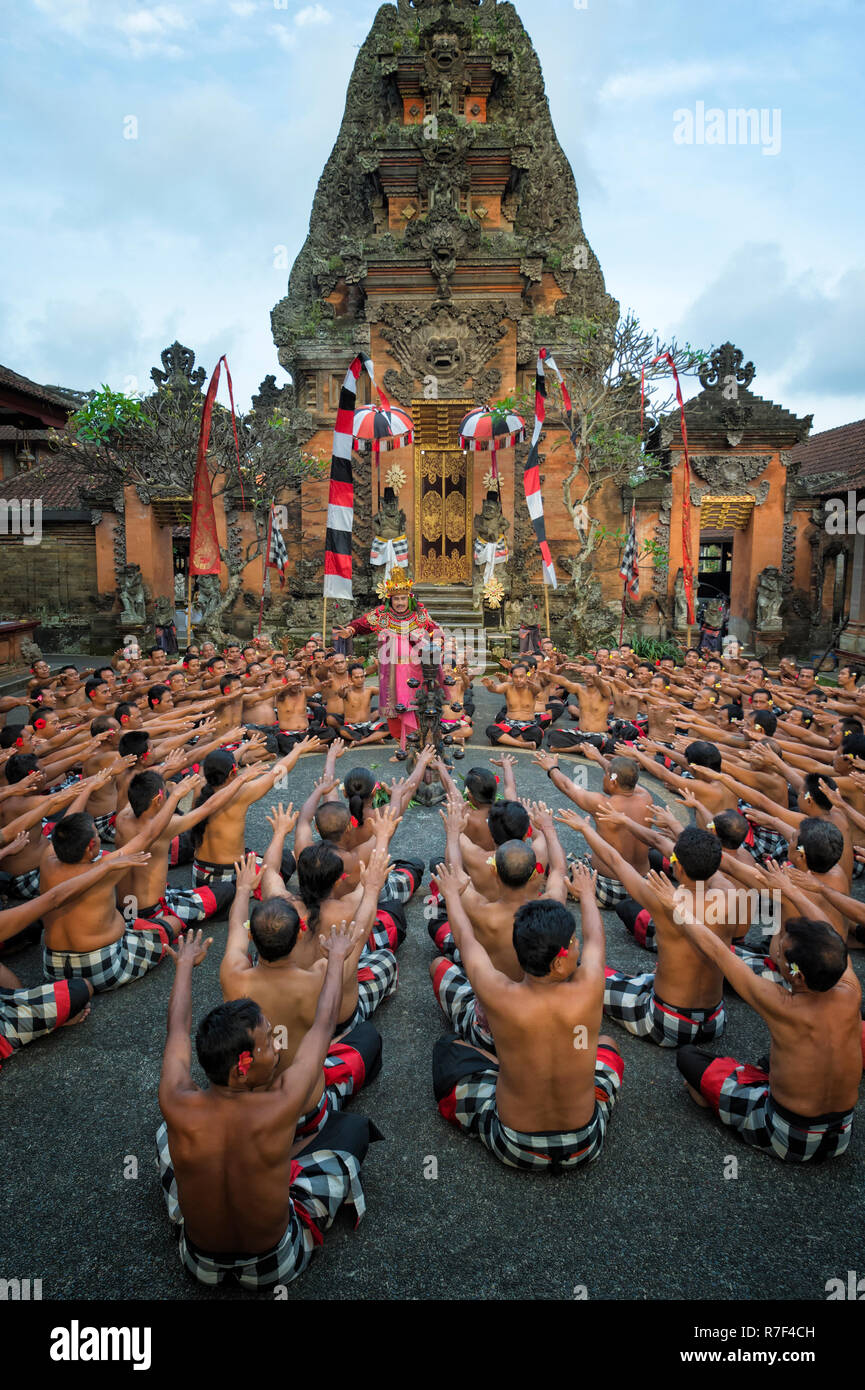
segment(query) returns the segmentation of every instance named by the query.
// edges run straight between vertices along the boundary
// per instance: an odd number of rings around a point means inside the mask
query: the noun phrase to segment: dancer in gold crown
[[[422,680],[422,661],[428,658],[429,644],[437,639],[441,643],[444,635],[414,595],[414,582],[398,567],[378,592],[384,594],[383,604],[342,628],[333,628],[333,636],[346,638],[374,633],[378,634],[378,655],[380,679],[379,708],[380,717],[387,718],[391,736],[400,741],[399,759],[405,759],[407,735],[418,728],[416,714],[407,707],[413,704],[416,687],[409,686],[409,680]],[[441,645],[435,653],[435,663],[441,667]]]

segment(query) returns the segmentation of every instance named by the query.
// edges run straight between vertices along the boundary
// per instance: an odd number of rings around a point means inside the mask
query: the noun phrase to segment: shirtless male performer
[[[442,864],[436,872],[457,935],[466,971],[496,1039],[497,1057],[450,1034],[437,1039],[433,1055],[434,1092],[442,1117],[476,1137],[506,1166],[555,1172],[597,1159],[622,1080],[624,1063],[612,1038],[600,1034],[604,981],[604,928],[595,902],[593,876],[584,866],[574,872],[574,887],[580,902],[582,925],[582,954],[571,913],[558,902],[541,901],[524,904],[516,915],[513,930],[514,949],[524,974],[517,982],[497,970],[477,940],[461,901],[459,876]]]
[[[493,746],[503,745],[524,749],[537,749],[542,745],[544,734],[535,714],[535,701],[542,687],[538,682],[530,679],[527,665],[519,660],[512,666],[509,680],[496,682],[491,677],[482,677],[482,684],[493,693],[505,695],[507,709],[506,718],[486,727],[486,736]]]
[[[324,944],[329,966],[311,1030],[298,1047],[293,1064],[275,1079],[278,1057],[272,1026],[253,1000],[242,999],[218,1006],[205,1017],[196,1033],[196,1053],[210,1084],[202,1091],[191,1075],[191,980],[193,967],[205,957],[207,946],[190,931],[174,953],[176,974],[168,1009],[168,1031],[158,1098],[164,1121],[156,1135],[161,1181],[170,1221],[180,1226],[179,1256],[186,1269],[200,1282],[211,1287],[233,1278],[245,1289],[258,1290],[289,1282],[303,1272],[343,1203],[353,1207],[358,1221],[366,1210],[359,1172],[371,1138],[379,1136],[368,1121],[357,1115],[334,1115],[316,1137],[296,1154],[295,1127],[307,1096],[319,1077],[329,1049],[340,1002],[343,960],[352,947],[352,930],[344,926],[333,928]]]
[[[789,919],[772,939],[770,950],[781,978],[780,983],[756,976],[686,909],[678,914],[682,935],[719,969],[740,996],[765,1021],[771,1036],[769,1072],[688,1044],[677,1051],[677,1065],[695,1102],[709,1108],[747,1143],[787,1162],[818,1162],[844,1153],[849,1144],[862,1074],[861,1023],[862,991],[840,936],[825,922],[800,918]],[[652,874],[652,887],[669,913],[677,892],[668,879]]]

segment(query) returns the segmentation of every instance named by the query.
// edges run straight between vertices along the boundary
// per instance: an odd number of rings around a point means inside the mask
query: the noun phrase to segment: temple
[[[560,582],[545,594],[538,548],[524,500],[522,477],[528,441],[498,451],[496,480],[490,454],[461,447],[459,422],[474,407],[502,405],[522,415],[531,434],[538,350],[551,352],[578,401],[593,372],[592,343],[615,338],[624,322],[584,231],[574,176],[553,128],[538,57],[513,5],[492,0],[404,0],[381,7],[355,61],[338,136],[315,193],[307,236],[271,320],[284,385],[268,374],[253,399],[251,422],[277,420],[288,458],[320,461],[319,466],[267,474],[262,507],[279,502],[289,561],[286,586],[265,600],[267,629],[277,635],[320,629],[329,459],[339,393],[348,364],[359,351],[373,360],[378,384],[414,421],[413,445],[379,455],[354,454],[354,605],[336,605],[335,622],[372,602],[383,571],[371,565],[371,552],[398,541],[431,613],[450,626],[490,628],[506,644],[521,623],[543,622],[546,597],[555,637],[578,650],[618,637],[623,588],[618,566],[633,505],[641,550],[640,597],[625,604],[630,633],[686,637],[683,567],[684,442],[679,411],[646,417],[641,456],[639,367],[619,427],[633,440],[633,457],[593,488],[587,521],[574,501],[580,474],[553,373],[540,455],[546,529]],[[757,369],[720,325],[698,364],[700,388],[683,412],[690,452],[690,543],[700,603],[724,605],[730,631],[758,653],[812,655],[829,648],[865,654],[865,538],[856,532],[856,502],[865,485],[865,433],[862,422],[810,438],[811,423],[754,392]],[[44,542],[37,553],[7,528],[0,560],[7,619],[38,616],[48,650],[74,650],[86,628],[97,650],[115,647],[135,612],[151,627],[180,609],[186,589],[191,475],[101,480],[64,440],[62,423],[85,397],[41,386],[1,369],[0,439],[4,452],[0,501],[8,515],[27,498],[42,497]],[[203,625],[247,637],[259,618],[264,566],[248,492],[236,478],[215,497],[224,572],[206,584]],[[154,419],[169,399],[196,408],[210,367],[176,341],[152,371]],[[854,526],[837,535],[826,524],[835,497],[853,498]],[[371,401],[371,384],[362,373],[357,404]],[[604,540],[587,548],[586,525]],[[497,562],[476,564],[479,551]]]

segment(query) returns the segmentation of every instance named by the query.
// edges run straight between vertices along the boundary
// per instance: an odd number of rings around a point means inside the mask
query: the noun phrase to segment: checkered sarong
[[[725,1007],[723,999],[714,1009],[690,1009],[668,1005],[656,996],[654,990],[655,972],[630,975],[607,968],[603,1012],[618,1022],[633,1035],[650,1039],[663,1047],[677,1047],[684,1044],[710,1040],[723,1032],[725,1025]]]
[[[33,899],[39,895],[39,883],[40,871],[38,866],[22,874],[11,877],[9,883],[7,891],[9,896],[16,899],[28,901]]]
[[[613,909],[620,903],[629,897],[629,892],[618,879],[605,875],[598,871],[597,876],[595,895],[598,906],[602,909]],[[587,854],[580,857],[579,861],[594,872],[591,855]]]
[[[156,1137],[161,1183],[170,1221],[181,1226],[179,1250],[182,1263],[201,1284],[214,1286],[234,1278],[244,1289],[257,1290],[292,1281],[307,1267],[316,1246],[322,1244],[322,1232],[332,1224],[342,1205],[354,1206],[358,1223],[366,1210],[360,1178],[360,1163],[353,1152],[327,1146],[329,1127],[338,1140],[338,1125],[331,1119],[319,1136],[319,1145],[301,1153],[291,1164],[290,1208],[289,1223],[279,1245],[270,1251],[253,1256],[208,1254],[195,1247],[186,1236],[179,1202],[177,1185],[170,1154],[166,1123],[161,1124]]]
[[[738,798],[738,809],[748,822],[752,833],[743,844],[756,861],[761,862],[768,857],[782,862],[787,859],[789,852],[789,843],[780,832],[760,826],[748,820],[748,811],[755,809],[746,800]]]
[[[444,960],[439,963],[433,978],[433,989],[440,1007],[450,1025],[459,1036],[481,1048],[495,1051],[495,1044],[485,1012],[479,1003],[467,975],[458,965]]]
[[[116,836],[116,812],[109,814],[95,817],[95,824],[100,839],[109,843],[114,843]]]
[[[408,903],[422,883],[424,870],[423,863],[415,861],[398,860],[390,867],[380,898],[380,903],[389,902]]]
[[[736,956],[757,976],[786,986],[786,982],[771,957],[752,950],[745,946],[735,945],[730,948]]]
[[[341,1035],[340,1041],[332,1043],[323,1065],[325,1087],[318,1106],[297,1119],[295,1138],[310,1137],[322,1129],[332,1113],[339,1111],[345,1102],[360,1091],[368,1079],[373,1079],[380,1069],[382,1047],[381,1036],[371,1024],[362,1024]]]
[[[735,1130],[746,1143],[786,1161],[797,1162],[819,1161],[842,1154],[849,1146],[854,1112],[812,1118],[799,1116],[779,1105],[771,1096],[769,1077],[764,1071],[729,1057],[721,1057],[713,1060],[703,1074],[699,1088],[722,1122]]]
[[[342,725],[351,735],[358,739],[363,739],[387,729],[388,725],[386,721],[378,721],[372,720],[367,722],[353,723],[346,722]]]
[[[198,888],[183,888],[168,884],[157,904],[141,909],[142,917],[152,920],[160,920],[166,914],[176,917],[186,924],[197,923],[216,915],[234,899],[234,882],[213,880],[209,885]]]
[[[164,925],[139,919],[119,939],[93,951],[81,953],[51,950],[43,946],[43,971],[48,980],[57,980],[76,978],[88,979],[97,993],[111,991],[141,977],[160,963],[172,939]]]
[[[402,906],[395,900],[380,900],[375,919],[369,936],[360,957],[361,964],[365,965],[370,955],[382,950],[388,950],[395,954],[405,938],[407,931],[406,915]]]
[[[460,1044],[454,1035],[445,1035],[436,1041],[433,1061],[434,1087],[439,1110],[444,1118],[477,1138],[505,1165],[525,1170],[557,1171],[591,1162],[601,1154],[607,1126],[621,1085],[624,1063],[616,1050],[603,1046],[598,1048],[595,1072],[595,1110],[588,1124],[575,1131],[560,1133],[548,1132],[533,1134],[516,1131],[504,1125],[499,1118],[496,1106],[497,1065],[482,1055]],[[459,1078],[451,1085],[455,1069]]]
[[[0,987],[0,1064],[16,1050],[44,1035],[59,1028],[82,1011],[89,1001],[89,992],[82,979],[71,979],[56,983],[13,989]]]
[[[439,916],[428,923],[429,935],[440,954],[449,958],[453,962],[461,964],[461,956],[455,942],[446,913],[446,909],[443,909]],[[424,901],[435,902],[435,897]]]

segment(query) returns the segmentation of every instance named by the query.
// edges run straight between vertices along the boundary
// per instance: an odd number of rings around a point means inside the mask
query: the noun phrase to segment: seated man
[[[494,858],[497,886],[491,899],[475,891],[464,871],[459,837],[468,813],[464,802],[453,796],[448,803],[446,864],[462,878],[461,903],[470,920],[478,942],[486,951],[494,967],[513,981],[520,981],[524,973],[514,948],[513,927],[516,912],[527,902],[550,899],[565,905],[567,898],[565,857],[555,831],[552,814],[544,804],[529,805],[533,826],[543,833],[549,850],[549,876],[541,874],[531,845],[519,839],[499,845]],[[428,924],[431,937],[442,955],[430,962],[430,973],[437,1002],[457,1033],[483,1048],[496,1050],[488,1022],[472,988],[458,952],[459,945],[443,903],[441,913]]]
[[[525,749],[529,748],[536,749],[542,745],[544,736],[543,728],[537,721],[535,710],[535,700],[542,688],[540,684],[530,679],[527,666],[524,662],[517,662],[512,667],[510,680],[497,682],[488,677],[483,677],[482,682],[488,690],[498,694],[504,694],[506,699],[506,716],[486,728],[486,736],[493,746],[505,745]]]
[[[0,964],[0,1066],[15,1051],[54,1030],[83,1022],[89,1014],[93,988],[88,980],[78,978],[26,987],[6,965]],[[43,914],[54,910],[78,897],[95,884],[109,878],[114,881],[145,856],[140,855],[101,857],[86,873],[75,879],[61,884],[27,902],[7,909],[0,913],[0,942],[8,941],[39,920]]]
[[[768,1072],[728,1057],[717,1057],[691,1044],[678,1049],[676,1062],[696,1103],[713,1109],[722,1123],[736,1130],[744,1142],[789,1162],[821,1161],[843,1153],[849,1144],[862,1074],[861,1013],[862,992],[841,938],[828,923],[802,918],[788,919],[772,940],[770,950],[781,980],[760,979],[687,910],[678,914],[683,935],[713,963],[768,1026],[772,1042]],[[675,899],[675,886],[653,873],[653,888],[669,907]]]
[[[326,767],[325,776],[316,783],[310,796],[301,808],[295,835],[295,854],[298,858],[304,849],[313,844],[313,820],[322,842],[332,845],[343,861],[343,875],[338,895],[351,894],[357,888],[369,856],[375,844],[374,835],[363,841],[358,848],[351,848],[351,816],[348,806],[342,801],[324,799],[336,790],[336,782],[324,780],[328,776]],[[424,865],[419,861],[397,860],[390,870],[384,892],[384,898],[402,904],[408,903],[422,882]],[[392,822],[394,831],[401,817],[400,802],[369,813],[365,817],[366,823],[374,829],[383,821]]]
[[[327,722],[340,738],[356,745],[381,743],[390,737],[388,723],[373,713],[371,706],[373,698],[378,698],[378,685],[367,687],[365,683],[365,671],[362,663],[354,661],[347,665],[347,682],[340,684],[335,680],[338,673],[334,672],[335,694],[341,705],[341,709],[328,712]]]
[[[654,802],[649,792],[638,785],[639,765],[635,760],[621,755],[609,760],[588,745],[578,745],[574,751],[581,751],[599,764],[604,774],[602,792],[592,792],[577,786],[559,767],[558,755],[538,753],[535,760],[546,772],[554,786],[584,811],[597,818],[608,810],[620,812],[632,821],[645,825],[650,822]],[[598,827],[601,836],[633,866],[638,873],[645,874],[650,866],[648,846],[627,826],[608,821]],[[590,866],[597,871],[598,904],[603,908],[613,908],[628,897],[628,892],[621,882],[607,873],[603,859],[593,854]]]
[[[686,1042],[709,1041],[723,1032],[726,1017],[723,996],[723,982],[719,971],[684,938],[647,878],[643,877],[586,822],[570,811],[560,813],[558,819],[580,831],[629,891],[654,917],[657,947],[657,970],[632,976],[607,967],[604,1012],[636,1036],[646,1038],[663,1047],[676,1047]],[[695,898],[698,883],[705,885],[719,869],[722,853],[720,841],[708,832],[690,826],[677,838],[673,860],[676,864],[680,890]],[[738,925],[722,921],[713,928],[728,950]]]
[[[557,676],[558,683],[567,692],[576,694],[579,702],[579,720],[577,729],[551,729],[548,738],[549,747],[558,751],[579,751],[582,744],[591,744],[600,749],[606,745],[611,696],[611,686],[602,678],[598,664],[594,662],[586,662],[581,669],[586,679],[578,681],[566,678],[560,672]]]
[[[43,971],[49,981],[77,977],[88,979],[96,992],[114,990],[142,976],[161,962],[172,937],[166,922],[135,917],[129,926],[115,904],[115,883],[102,879],[68,905],[44,914]],[[49,848],[42,859],[39,890],[44,891],[87,874],[94,862],[103,854],[93,818],[84,812],[66,815],[53,829]],[[157,834],[170,820],[180,800],[189,792],[193,778],[174,787],[152,827]],[[144,850],[146,836],[142,834],[128,840],[123,849],[124,857]]]
[[[335,1115],[305,1148],[296,1153],[295,1126],[305,1101],[319,1077],[331,1043],[341,995],[343,961],[353,942],[350,928],[333,928],[325,946],[330,960],[312,1028],[300,1044],[293,1063],[276,1078],[278,1059],[271,1024],[252,1000],[242,999],[218,1006],[198,1026],[195,1051],[210,1085],[201,1091],[191,1075],[191,979],[193,966],[204,958],[207,948],[191,931],[177,943],[175,980],[169,1004],[168,1031],[158,1098],[164,1121],[156,1135],[161,1181],[170,1220],[180,1226],[180,1261],[200,1283],[213,1286],[233,1277],[244,1289],[258,1290],[289,1282],[303,1272],[343,1203],[354,1207],[358,1222],[366,1210],[359,1172],[371,1138],[379,1136],[367,1120],[355,1115]]]
[[[625,1066],[612,1038],[599,1036],[602,1013],[604,969],[604,930],[594,898],[593,876],[584,866],[575,871],[575,887],[580,899],[583,941],[581,960],[571,912],[555,901],[526,903],[516,914],[513,931],[514,949],[525,974],[518,983],[497,971],[478,941],[460,902],[460,879],[443,865],[436,871],[451,918],[460,937],[462,954],[471,983],[486,1012],[497,1047],[497,1058],[449,1034],[438,1039],[433,1054],[433,1086],[441,1115],[478,1139],[503,1163],[516,1168],[554,1172],[589,1162],[599,1157]]]
[[[252,854],[239,867],[237,893],[229,921],[229,932],[219,976],[224,999],[253,998],[278,1031],[279,1055],[275,1078],[294,1062],[299,1047],[313,1024],[328,966],[316,933],[284,894],[255,904],[250,913],[250,896],[262,878]],[[360,992],[358,961],[376,912],[378,893],[387,869],[387,851],[378,851],[372,857],[368,880],[354,924],[353,944],[343,963],[343,984],[339,1016],[347,1022],[337,1025],[338,1040],[329,1049],[322,1072],[311,1089],[297,1123],[297,1138],[318,1133],[332,1113],[376,1076],[381,1069],[382,1037],[368,1019],[386,992],[375,987]],[[394,958],[388,993],[394,992],[398,976]],[[249,959],[250,938],[259,956],[255,965]]]

